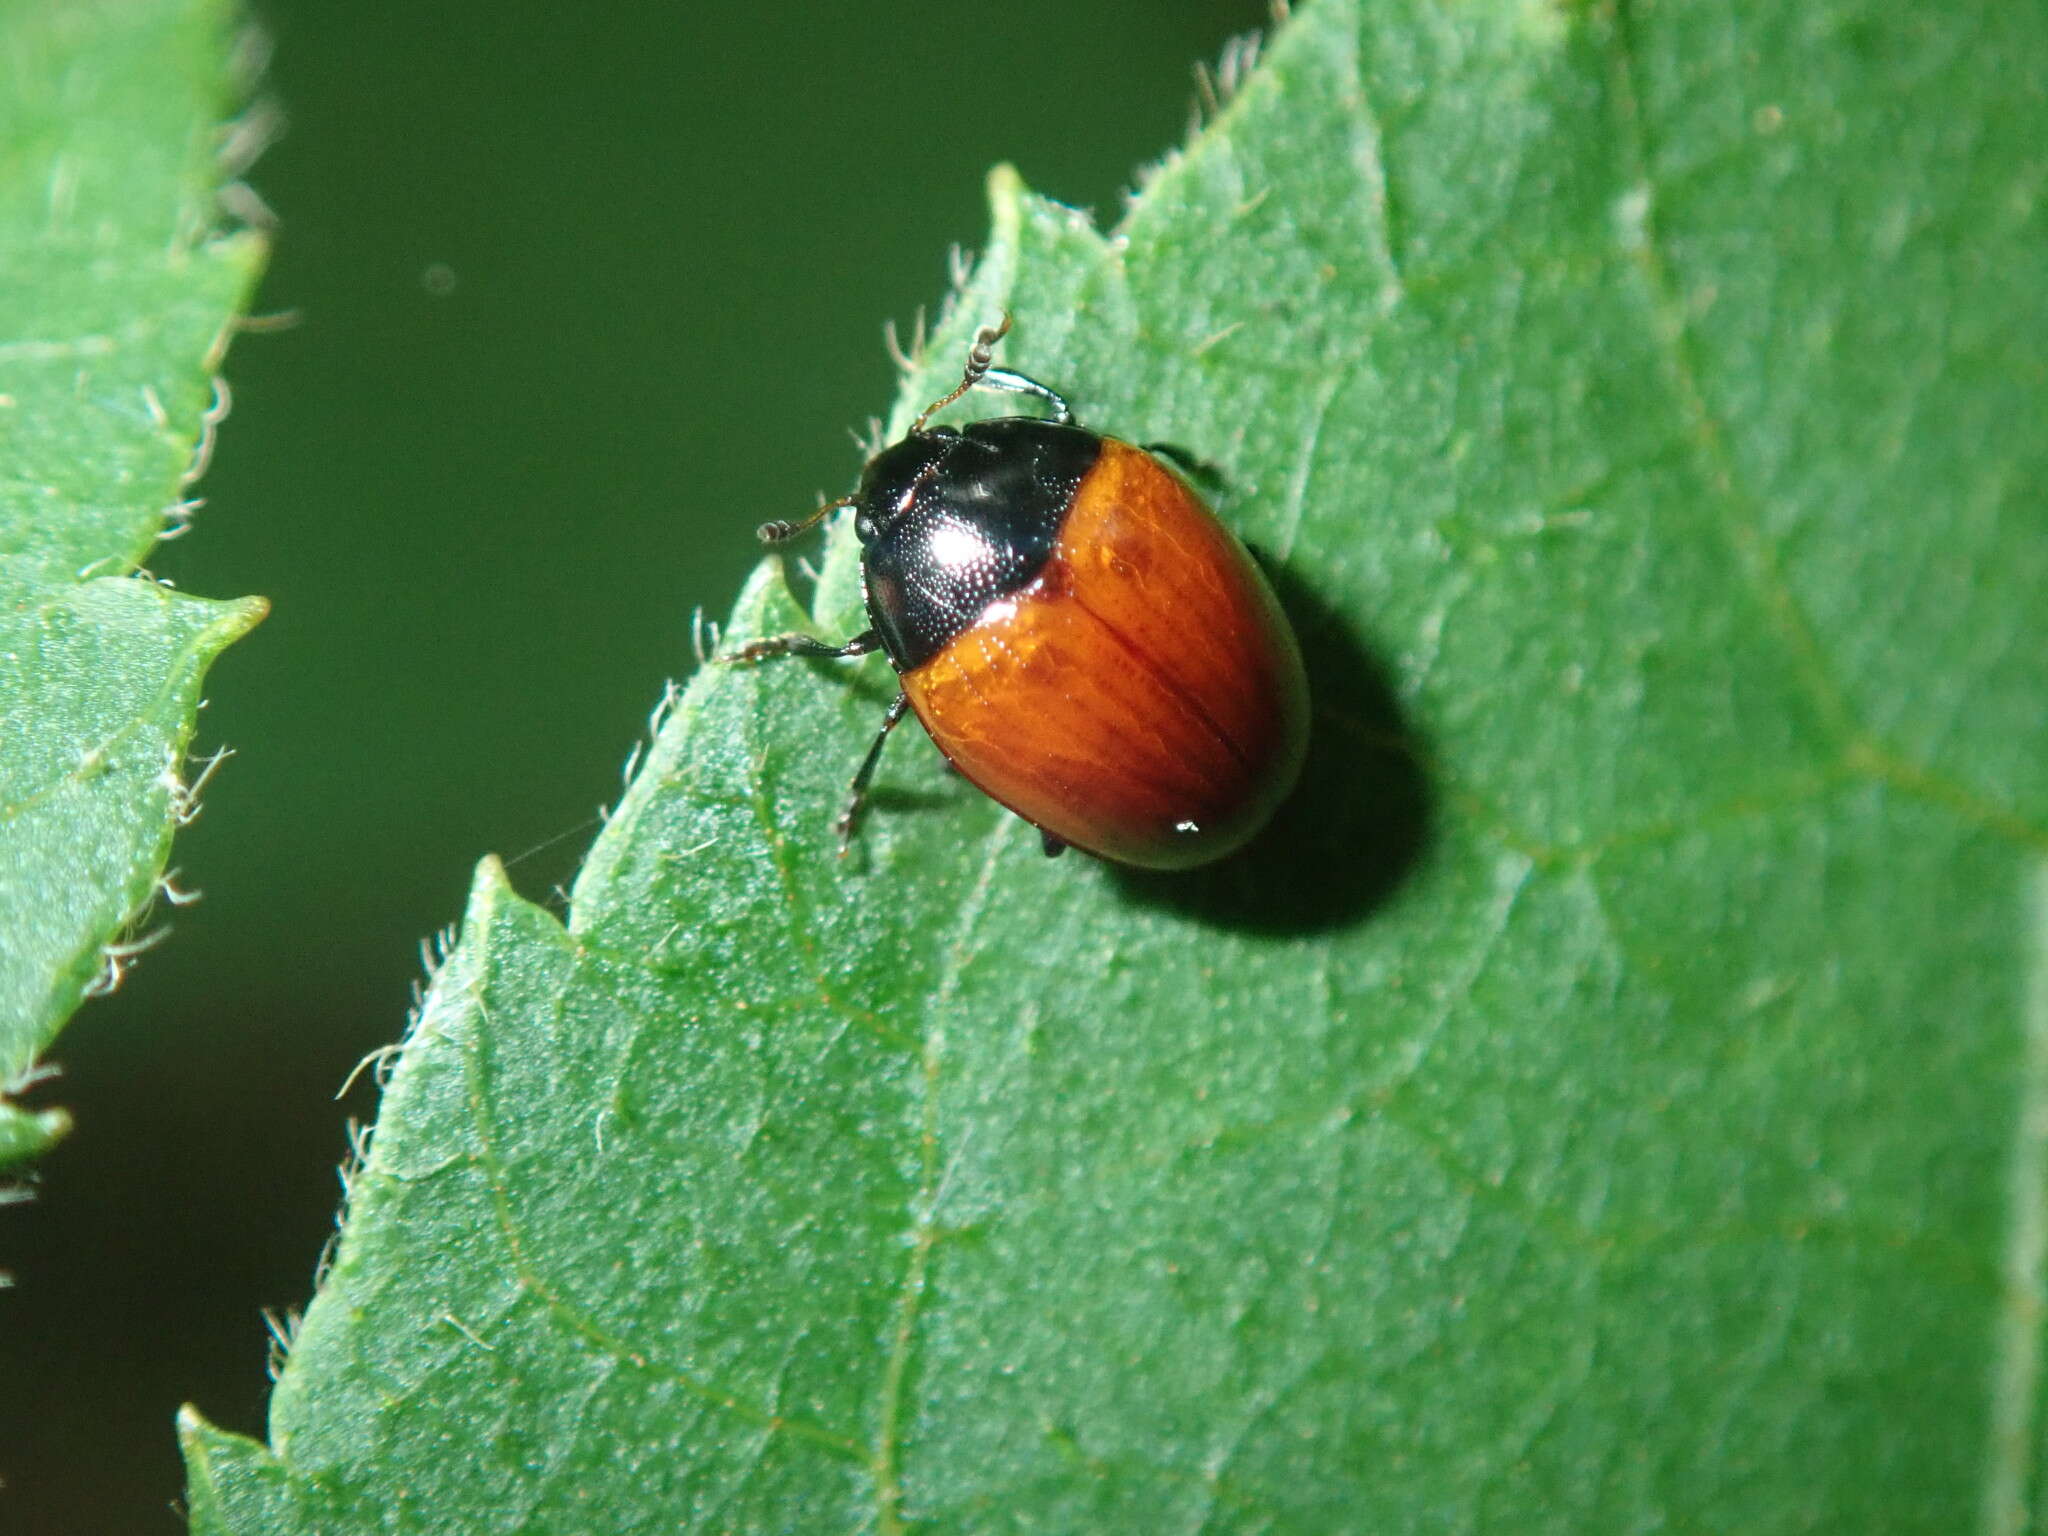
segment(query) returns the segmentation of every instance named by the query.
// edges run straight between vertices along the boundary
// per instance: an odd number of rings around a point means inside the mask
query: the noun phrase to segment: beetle
[[[844,853],[889,734],[909,711],[962,776],[1040,830],[1048,855],[1068,847],[1139,868],[1188,869],[1235,852],[1264,825],[1294,785],[1305,755],[1309,714],[1306,678],[1298,643],[1262,571],[1185,478],[1157,452],[1081,427],[1064,397],[1030,377],[993,366],[994,347],[1011,326],[1008,314],[976,335],[959,385],[919,413],[906,434],[867,462],[857,490],[798,522],[769,521],[757,531],[764,543],[786,544],[843,506],[854,509],[869,629],[836,646],[799,632],[760,639],[720,659],[745,664],[781,657],[852,658],[883,650],[901,685],[856,773],[838,824]],[[976,388],[1036,398],[1049,414],[930,426],[937,413]]]

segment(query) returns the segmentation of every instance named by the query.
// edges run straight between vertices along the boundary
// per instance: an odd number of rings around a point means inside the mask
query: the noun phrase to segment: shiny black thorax
[[[989,605],[1031,583],[1048,559],[1076,490],[1101,453],[1102,437],[1077,426],[1026,417],[1010,417],[916,433],[887,448],[867,465],[856,499],[856,532],[863,545],[863,574],[868,616],[897,672],[913,672],[979,619]]]

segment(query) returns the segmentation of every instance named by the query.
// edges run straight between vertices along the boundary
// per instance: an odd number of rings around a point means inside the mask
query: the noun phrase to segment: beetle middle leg
[[[860,657],[882,648],[878,632],[870,629],[837,646],[798,631],[760,639],[716,659],[723,664],[743,665],[783,657],[834,659]],[[889,706],[881,726],[853,778],[842,810],[835,823],[842,858],[848,851],[857,820],[864,805],[887,738],[908,710],[908,696],[899,691]]]

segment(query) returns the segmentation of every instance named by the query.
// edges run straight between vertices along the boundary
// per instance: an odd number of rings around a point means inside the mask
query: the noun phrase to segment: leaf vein
[[[926,1015],[922,1055],[919,1143],[919,1186],[913,1200],[909,1236],[910,1252],[898,1295],[896,1322],[881,1382],[871,1466],[877,1510],[876,1528],[883,1536],[899,1536],[903,1530],[900,1452],[905,1390],[917,1324],[925,1293],[931,1252],[938,1239],[935,1204],[940,1181],[938,1083],[944,1047],[944,1019],[972,953],[973,939],[1013,822],[1009,814],[1001,814],[984,841],[984,856],[973,887],[962,905]]]
[[[1692,449],[1721,513],[1720,525],[1741,570],[1777,633],[1799,683],[1835,740],[1842,760],[1869,776],[1956,808],[1993,831],[2036,851],[2048,852],[2048,829],[1918,764],[1884,742],[1855,709],[1834,674],[1814,628],[1767,535],[1754,494],[1743,488],[1726,430],[1705,396],[1690,322],[1678,293],[1658,222],[1657,186],[1650,173],[1651,150],[1638,90],[1632,0],[1620,0],[1614,12],[1612,73],[1624,155],[1632,185],[1624,191],[1624,202],[1639,204],[1624,244],[1641,276],[1652,315],[1652,329],[1665,358],[1676,403],[1689,430]]]
[[[474,970],[464,985],[484,1030],[464,1030],[460,1038],[470,1122],[477,1139],[476,1164],[483,1173],[496,1225],[506,1251],[508,1269],[523,1290],[537,1299],[558,1325],[622,1364],[668,1379],[693,1396],[759,1430],[785,1433],[842,1457],[859,1458],[859,1449],[852,1437],[810,1422],[759,1409],[725,1386],[676,1365],[660,1363],[643,1354],[584,1312],[548,1282],[530,1255],[513,1204],[507,1173],[492,1132],[491,1094],[478,1041],[495,1027],[484,991],[491,950],[488,919],[473,930],[478,951]],[[558,1009],[563,1001],[559,986],[553,998]]]
[[[2000,1290],[1993,1322],[1986,1464],[1982,1484],[1979,1529],[1983,1536],[2017,1536],[2030,1527],[2031,1475],[2036,1449],[2036,1420],[2041,1374],[2044,1271],[2048,1271],[2048,861],[2030,863],[2023,900],[2025,988],[2021,1023],[2019,1091],[2009,1149]]]

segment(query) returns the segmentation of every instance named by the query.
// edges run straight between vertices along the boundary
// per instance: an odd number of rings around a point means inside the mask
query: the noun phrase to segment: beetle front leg
[[[877,632],[871,629],[836,647],[804,633],[787,633],[754,641],[731,653],[715,658],[721,664],[749,664],[764,660],[790,656],[824,659],[837,659],[863,656],[879,649],[882,643]]]

